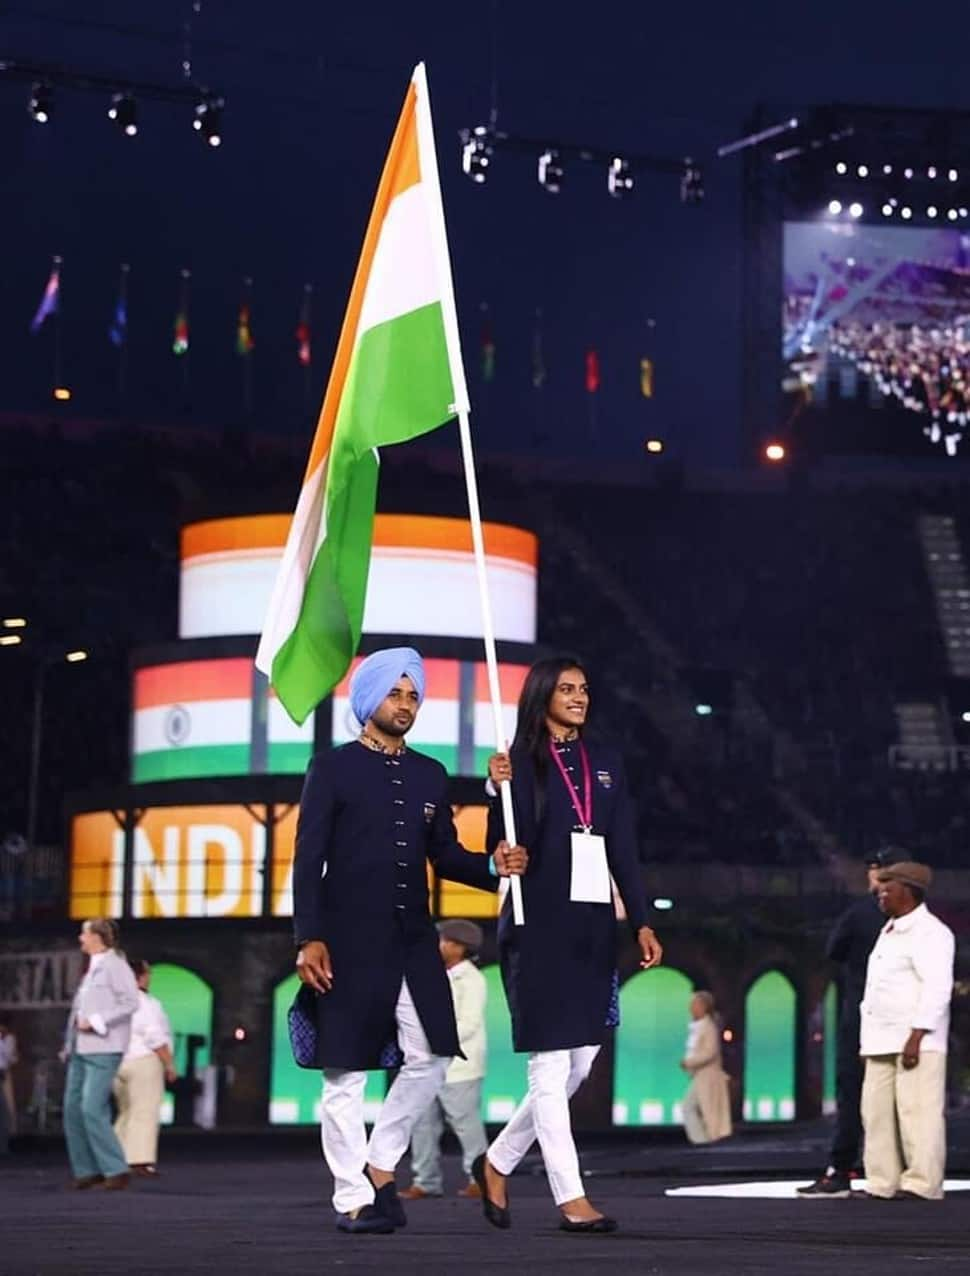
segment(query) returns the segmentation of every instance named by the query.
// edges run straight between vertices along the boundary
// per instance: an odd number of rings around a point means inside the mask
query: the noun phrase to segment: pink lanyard
[[[557,765],[570,797],[575,812],[584,831],[590,832],[592,828],[592,793],[591,776],[587,752],[582,741],[579,741],[579,751],[583,767],[584,801],[581,806],[578,792],[569,775],[558,751],[550,738],[549,745],[550,752]]]

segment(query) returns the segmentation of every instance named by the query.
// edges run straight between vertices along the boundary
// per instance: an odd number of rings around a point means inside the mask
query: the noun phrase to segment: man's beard
[[[407,724],[402,726],[390,715],[375,716],[371,719],[381,731],[392,736],[403,738],[411,728],[414,722],[413,716],[409,716]]]

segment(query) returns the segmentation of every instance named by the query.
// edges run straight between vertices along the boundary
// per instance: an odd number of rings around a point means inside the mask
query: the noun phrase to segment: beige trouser
[[[113,1091],[118,1107],[118,1116],[114,1128],[129,1165],[156,1164],[161,1102],[164,1095],[164,1065],[156,1054],[121,1063],[113,1085]]]
[[[861,1109],[865,1135],[865,1168],[869,1192],[880,1197],[892,1197],[897,1190],[906,1190],[928,1199],[942,1199],[946,1149],[944,1106],[947,1054],[938,1052],[921,1052],[919,1064],[913,1069],[904,1069],[899,1054],[866,1057]]]

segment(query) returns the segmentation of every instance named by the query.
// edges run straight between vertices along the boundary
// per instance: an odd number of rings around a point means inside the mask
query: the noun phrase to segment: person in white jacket
[[[165,1082],[170,1084],[176,1080],[171,1027],[161,1002],[149,993],[151,965],[143,959],[130,961],[138,986],[138,1007],[132,1020],[130,1042],[114,1081],[113,1091],[119,1113],[114,1128],[122,1146],[131,1172],[140,1177],[157,1176],[157,1150],[161,1111]]]
[[[884,1199],[942,1199],[946,1145],[944,1103],[949,1021],[955,949],[954,932],[928,910],[923,900],[933,877],[929,866],[905,860],[878,872],[878,903],[889,920],[880,933],[868,959],[865,989],[861,1007],[860,1053],[866,1062],[861,1104],[865,1136],[865,1166],[869,1197]]]
[[[482,931],[474,922],[458,919],[438,923],[439,946],[449,979],[454,1005],[461,1056],[455,1057],[450,1064],[441,1090],[413,1127],[411,1146],[413,1183],[399,1194],[410,1201],[443,1194],[443,1183],[440,1141],[446,1123],[461,1145],[463,1171],[467,1181],[457,1195],[478,1199],[481,1193],[471,1177],[472,1162],[486,1150],[487,1141],[481,1114],[481,1087],[485,1071],[487,1047],[485,1020],[488,983],[472,960],[482,944]]]
[[[62,1056],[68,1062],[63,1109],[63,1126],[76,1189],[102,1186],[112,1191],[128,1187],[129,1180],[128,1164],[111,1124],[109,1101],[113,1080],[129,1042],[132,1018],[138,1006],[136,979],[124,957],[117,952],[118,930],[114,922],[101,917],[84,921],[78,938],[80,947],[90,963],[74,998],[67,1025]]]

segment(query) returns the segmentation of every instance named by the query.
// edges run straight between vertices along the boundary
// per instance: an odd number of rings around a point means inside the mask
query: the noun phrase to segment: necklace
[[[554,744],[561,746],[575,741],[578,737],[578,732],[576,728],[573,728],[560,735],[550,732],[550,737]]]
[[[361,743],[373,751],[392,756],[400,755],[406,753],[406,745],[403,740],[397,749],[392,749],[363,729],[359,738]]]

